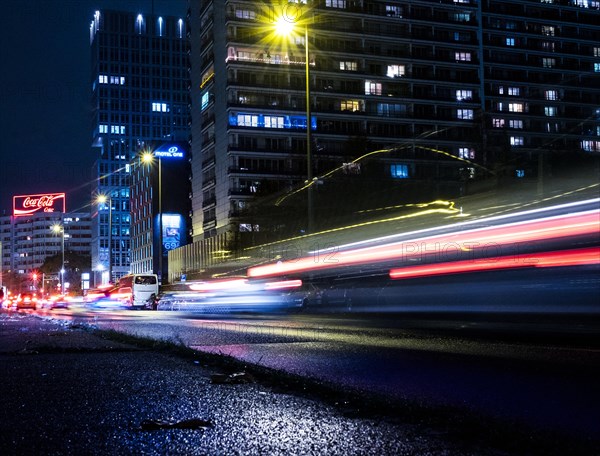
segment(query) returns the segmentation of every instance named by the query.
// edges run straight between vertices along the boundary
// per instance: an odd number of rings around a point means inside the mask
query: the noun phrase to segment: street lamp
[[[109,209],[108,217],[108,247],[108,278],[109,284],[112,280],[112,200],[110,195],[101,194],[97,196],[97,203],[104,204],[108,203],[108,211]]]
[[[308,233],[313,233],[313,177],[311,143],[312,143],[311,120],[310,74],[309,50],[308,29],[308,23],[304,19],[305,71],[306,115],[306,149],[307,171],[307,212],[308,218],[307,229]],[[275,22],[276,33],[285,36],[289,35],[293,30],[297,22],[299,15],[291,14],[287,10],[284,15],[280,16]],[[299,12],[294,9],[293,12]]]
[[[157,271],[160,279],[162,282],[163,264],[163,242],[162,233],[163,229],[162,224],[162,165],[161,158],[156,156],[154,153],[147,151],[142,153],[141,157],[143,163],[150,164],[154,161],[155,157],[158,162],[158,222],[159,226],[158,230],[159,234],[159,246],[158,250],[159,256],[159,270]]]
[[[65,291],[65,283],[64,279],[65,269],[65,253],[64,244],[65,234],[63,225],[57,223],[57,224],[52,225],[51,229],[56,235],[61,234],[61,247],[62,257],[60,274],[61,288],[61,295],[64,295]]]

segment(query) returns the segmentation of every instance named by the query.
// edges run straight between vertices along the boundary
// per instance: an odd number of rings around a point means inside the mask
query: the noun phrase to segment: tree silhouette
[[[70,284],[68,291],[76,294],[81,292],[81,276],[82,272],[91,271],[91,260],[90,256],[80,254],[70,251],[65,251],[65,282]],[[60,281],[60,272],[62,264],[62,253],[47,257],[42,265],[38,270],[48,276],[56,276],[58,284]]]

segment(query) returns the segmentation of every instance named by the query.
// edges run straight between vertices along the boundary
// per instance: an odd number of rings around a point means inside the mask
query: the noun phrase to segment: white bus
[[[129,274],[120,278],[115,288],[110,293],[111,297],[119,299],[126,305],[133,308],[147,308],[156,309],[156,302],[159,292],[159,284],[157,274]]]

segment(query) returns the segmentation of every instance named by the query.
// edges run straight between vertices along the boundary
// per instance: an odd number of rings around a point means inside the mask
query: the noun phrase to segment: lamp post
[[[64,295],[65,289],[65,283],[64,279],[65,269],[65,257],[64,240],[65,238],[64,225],[56,224],[51,227],[52,231],[56,234],[60,233],[61,237],[61,247],[62,257],[60,274],[61,290],[61,295]]]
[[[162,165],[161,158],[156,156],[154,153],[146,151],[142,155],[142,161],[147,164],[151,163],[156,159],[158,163],[158,222],[159,244],[158,248],[159,260],[158,264],[160,269],[157,272],[162,283],[163,263],[163,238],[162,234],[163,230],[162,221]]]
[[[309,40],[309,30],[307,21],[303,21],[304,25],[305,66],[305,84],[306,106],[306,150],[307,172],[307,229],[308,233],[313,233],[313,182],[312,157],[311,107],[310,84]],[[275,20],[276,34],[287,36],[291,33],[297,21],[298,15],[291,15],[287,12]]]
[[[112,199],[110,195],[100,194],[102,195],[98,195],[97,200],[98,203],[104,204],[108,203],[108,211],[109,209],[108,218],[108,278],[109,284],[112,280]]]

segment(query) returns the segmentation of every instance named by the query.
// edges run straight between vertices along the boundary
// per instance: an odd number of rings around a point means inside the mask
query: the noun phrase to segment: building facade
[[[25,216],[0,216],[0,241],[2,245],[1,254],[1,273],[14,273],[29,278],[42,266],[48,257],[62,254],[64,248],[64,252],[71,252],[84,257],[89,257],[91,253],[91,220],[89,212],[38,212]],[[64,229],[64,241],[62,234]]]
[[[151,150],[167,142],[178,141],[188,142],[189,137],[189,109],[188,44],[186,24],[183,18],[136,14],[118,11],[97,11],[90,25],[90,39],[92,59],[92,99],[94,111],[92,148],[97,157],[93,171],[95,177],[92,200],[97,201],[99,196],[103,196],[105,203],[98,203],[92,217],[92,261],[95,269],[102,272],[102,282],[113,282],[131,270],[131,215],[130,199],[137,197],[131,194],[131,162],[143,151]]]
[[[552,168],[553,161],[575,161],[600,152],[600,2],[588,0],[480,0],[406,1],[337,0],[260,3],[241,0],[197,0],[190,2],[192,133],[192,219],[194,242],[233,231],[260,229],[245,210],[254,197],[292,192],[301,187],[310,170],[313,176],[326,176],[336,168],[372,182],[385,182],[393,196],[393,189],[410,181],[418,188],[444,194],[443,182],[459,184],[448,192],[457,190],[466,181],[501,175],[534,179]],[[276,34],[276,22],[282,15],[287,22],[296,22],[296,30],[284,37]],[[360,158],[370,153],[378,156],[376,165]],[[308,69],[310,84],[307,111],[305,75]],[[307,154],[307,124],[312,128],[311,143]],[[329,180],[324,177],[320,192],[326,194]],[[361,188],[357,179],[343,188]],[[355,197],[334,194],[338,201]],[[331,207],[321,207],[321,215]]]
[[[188,244],[190,225],[190,166],[186,143],[165,143],[146,154],[138,155],[131,164],[132,185],[131,190],[131,273],[143,273],[154,272],[158,274],[161,283],[165,283],[169,278],[168,252]]]

